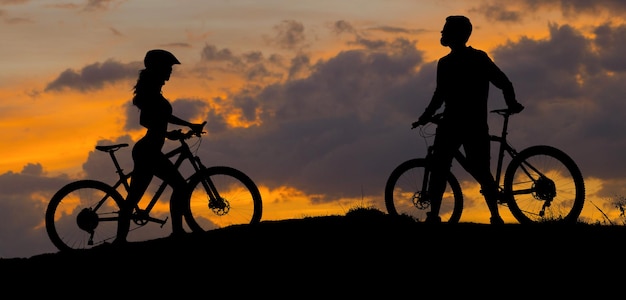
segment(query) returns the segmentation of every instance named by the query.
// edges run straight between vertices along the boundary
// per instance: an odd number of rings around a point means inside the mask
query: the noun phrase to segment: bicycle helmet
[[[180,64],[180,61],[170,52],[165,50],[159,49],[148,50],[144,59],[144,63],[145,67],[149,69],[163,67],[170,67],[175,64]]]

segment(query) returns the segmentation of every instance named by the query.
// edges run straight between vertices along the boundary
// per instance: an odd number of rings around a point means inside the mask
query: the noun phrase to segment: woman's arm
[[[186,126],[193,130],[195,132],[202,132],[203,128],[206,123],[206,121],[202,123],[191,123],[182,119],[179,118],[173,115],[171,115],[168,121],[169,123],[177,125]]]
[[[189,122],[179,118],[173,115],[171,115],[168,121],[169,123],[177,125],[185,126],[189,127],[193,126],[193,124]]]

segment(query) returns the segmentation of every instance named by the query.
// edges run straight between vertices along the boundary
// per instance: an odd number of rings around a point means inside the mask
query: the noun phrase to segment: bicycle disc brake
[[[227,199],[225,199],[222,197],[219,198],[214,200],[212,199],[209,200],[208,207],[217,215],[221,216],[225,215],[229,212],[230,208],[230,205]]]
[[[430,201],[427,196],[426,198],[426,193],[423,193],[419,191],[415,192],[412,198],[413,205],[417,208],[420,209],[426,209],[430,207]]]

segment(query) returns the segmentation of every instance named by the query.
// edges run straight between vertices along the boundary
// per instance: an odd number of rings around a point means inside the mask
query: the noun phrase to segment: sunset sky
[[[137,121],[138,111],[129,101],[146,50],[161,48],[173,52],[180,61],[163,90],[178,116],[195,122],[208,121],[207,132],[197,153],[209,165],[229,165],[246,173],[260,186],[264,205],[263,221],[344,213],[354,206],[375,206],[384,210],[383,191],[388,174],[401,162],[424,154],[425,142],[410,126],[424,110],[434,90],[436,60],[450,51],[439,44],[440,31],[447,15],[468,15],[475,28],[468,44],[487,52],[514,83],[518,99],[527,109],[511,118],[509,138],[518,150],[537,144],[548,144],[564,150],[577,162],[585,178],[587,197],[581,220],[606,223],[603,213],[620,225],[622,219],[614,202],[626,194],[626,124],[624,120],[626,109],[626,25],[622,17],[626,12],[626,2],[619,0],[521,0],[517,1],[465,0],[358,0],[170,1],[94,0],[88,1],[0,0],[1,69],[0,76],[0,136],[5,146],[0,148],[0,257],[24,257],[56,251],[46,235],[43,218],[48,200],[63,184],[83,177],[111,182],[115,175],[108,155],[93,152],[96,144],[126,142],[131,144],[144,133]],[[487,223],[490,215],[474,181],[459,170],[466,196],[465,212],[461,221]],[[505,107],[500,91],[491,87],[490,108]],[[131,171],[130,148],[117,152],[124,168]],[[515,223],[506,207],[500,207],[505,221]],[[491,121],[492,133],[500,132],[499,118]]]

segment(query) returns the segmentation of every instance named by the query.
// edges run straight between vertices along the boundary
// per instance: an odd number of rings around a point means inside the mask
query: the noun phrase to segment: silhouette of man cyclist
[[[428,195],[431,201],[431,211],[427,213],[426,223],[441,223],[439,215],[443,193],[447,182],[446,177],[450,170],[454,154],[462,145],[469,164],[466,170],[481,184],[481,190],[491,214],[490,224],[504,224],[497,207],[498,188],[490,169],[490,141],[488,123],[488,95],[490,83],[501,90],[509,110],[517,114],[525,108],[516,99],[514,88],[507,76],[501,71],[485,52],[466,45],[472,31],[472,24],[466,16],[448,16],[441,32],[440,44],[451,49],[450,53],[439,59],[437,67],[436,88],[430,102],[421,116],[412,125],[416,127],[427,123],[430,118],[444,103],[443,118],[436,131]]]
[[[183,219],[183,208],[186,200],[190,194],[190,190],[184,178],[170,160],[163,154],[162,149],[166,138],[175,139],[181,135],[179,130],[168,131],[168,124],[172,124],[190,127],[193,132],[201,132],[205,123],[196,124],[180,119],[172,114],[172,107],[170,103],[161,93],[162,86],[169,80],[173,65],[181,63],[171,52],[159,49],[147,51],[144,60],[145,69],[141,70],[134,89],[133,103],[140,111],[140,124],[147,129],[146,134],[133,146],[132,153],[134,167],[130,183],[130,187],[126,201],[122,204],[118,226],[117,236],[114,243],[118,244],[125,243],[130,225],[130,221],[133,209],[142,197],[154,176],[158,177],[169,184],[172,188],[170,203],[170,210],[172,226],[172,236],[178,236],[185,233],[182,223]]]

